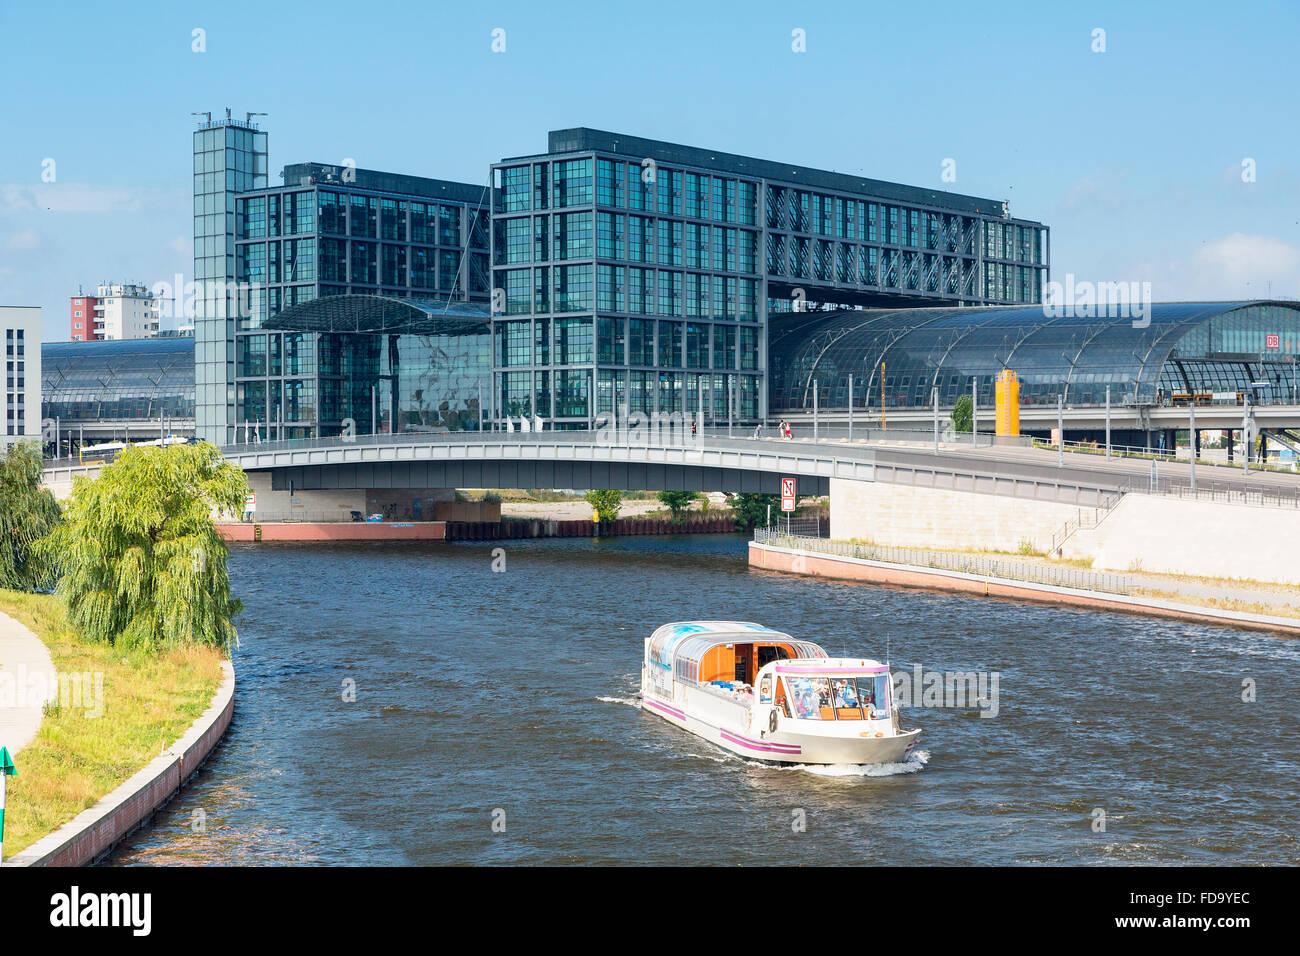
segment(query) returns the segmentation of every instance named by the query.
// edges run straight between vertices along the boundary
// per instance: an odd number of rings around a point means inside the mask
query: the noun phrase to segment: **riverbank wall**
[[[728,513],[713,515],[696,513],[677,524],[669,518],[630,517],[602,524],[582,519],[564,520],[509,518],[497,521],[365,522],[243,522],[218,524],[218,530],[224,540],[231,543],[284,542],[314,542],[318,543],[386,540],[479,541],[561,537],[591,537],[635,535],[706,534],[736,533],[735,521]],[[820,535],[829,533],[829,516],[818,518]]]
[[[351,541],[405,540],[444,540],[447,536],[447,522],[357,522],[347,521],[329,522],[270,521],[258,522],[221,523],[216,526],[224,541],[245,543],[268,542],[312,542],[321,543]]]
[[[447,540],[488,540],[556,537],[594,537],[632,535],[714,534],[733,533],[737,531],[733,517],[729,514],[693,513],[678,524],[669,518],[643,517],[620,518],[613,522],[598,523],[587,520],[560,520],[512,518],[496,523],[448,523]],[[823,515],[819,520],[820,533],[829,533],[829,518]]]
[[[234,667],[227,661],[222,663],[222,681],[209,707],[191,726],[187,732],[156,758],[121,785],[57,830],[40,839],[5,861],[4,866],[86,866],[107,855],[120,841],[145,823],[174,797],[194,775],[226,732],[233,716],[235,681]]]
[[[1050,583],[1027,581],[925,566],[891,563],[755,542],[749,544],[749,565],[753,568],[856,582],[940,591],[958,592],[981,597],[1003,598],[1228,626],[1300,638],[1300,620],[1164,601],[1144,596],[1110,593]]]

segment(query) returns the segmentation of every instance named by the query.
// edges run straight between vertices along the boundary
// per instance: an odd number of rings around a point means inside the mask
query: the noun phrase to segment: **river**
[[[190,787],[114,853],[109,864],[734,864],[1297,863],[1300,818],[1294,789],[1300,774],[1300,642],[1231,629],[966,596],[821,581],[747,569],[743,537],[694,535],[446,544],[250,545],[231,549],[231,584],[242,600],[235,718],[228,735]],[[888,657],[895,668],[998,673],[998,716],[982,717],[978,708],[912,708],[903,720],[924,730],[915,759],[886,768],[777,769],[732,756],[636,707],[643,639],[662,622],[696,618],[753,620],[823,644],[830,653]],[[505,571],[493,571],[493,548],[504,548]],[[1244,680],[1257,699],[1242,701]]]

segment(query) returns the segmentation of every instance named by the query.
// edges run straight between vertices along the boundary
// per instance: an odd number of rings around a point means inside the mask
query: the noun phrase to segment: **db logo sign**
[[[1278,350],[1280,347],[1280,338],[1279,334],[1266,334],[1266,348],[1270,350]]]

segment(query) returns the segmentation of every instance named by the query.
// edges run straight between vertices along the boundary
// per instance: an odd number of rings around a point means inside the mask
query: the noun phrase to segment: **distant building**
[[[24,438],[41,439],[41,423],[39,415],[41,406],[41,311],[40,307],[0,306],[0,332],[3,336],[5,351],[5,424],[0,441],[0,445],[6,446]]]
[[[153,337],[159,330],[160,299],[143,285],[100,283],[94,296],[80,293],[70,299],[70,341],[83,341],[138,339]]]

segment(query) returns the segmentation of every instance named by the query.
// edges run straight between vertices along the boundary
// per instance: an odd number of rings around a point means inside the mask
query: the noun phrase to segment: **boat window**
[[[806,719],[824,719],[823,708],[830,711],[829,681],[823,678],[793,677],[788,682],[792,707],[797,718]]]
[[[872,710],[871,716],[875,719],[881,719],[889,717],[890,713],[889,707],[890,697],[890,674],[878,674],[872,679],[864,677],[859,678],[860,685],[865,685],[870,681],[874,684],[871,704]]]
[[[881,719],[889,717],[889,675],[830,678],[826,677],[793,677],[788,679],[789,695],[795,716],[803,719],[844,720]]]

